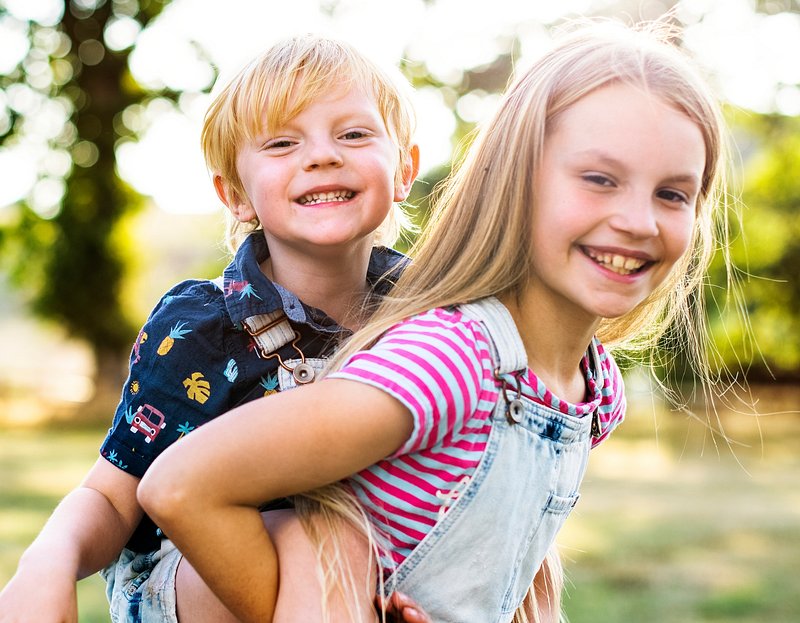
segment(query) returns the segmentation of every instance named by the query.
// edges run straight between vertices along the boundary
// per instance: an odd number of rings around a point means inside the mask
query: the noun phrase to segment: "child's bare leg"
[[[178,621],[189,623],[239,623],[237,618],[232,615],[229,611],[209,588],[187,560],[183,558],[179,563],[176,575],[176,608]]]
[[[353,528],[343,528],[343,541],[341,551],[345,552],[352,577],[356,579],[357,598],[350,601],[350,609],[339,591],[334,591],[327,604],[328,618],[323,617],[322,588],[319,577],[315,548],[293,510],[281,510],[264,513],[264,521],[275,545],[280,563],[279,597],[275,612],[274,623],[295,623],[300,620],[310,622],[335,621],[362,621],[366,623],[377,622],[377,617],[372,602],[375,583],[375,572],[369,562],[369,550],[366,539]]]
[[[319,579],[315,548],[293,510],[277,510],[263,513],[264,523],[276,548],[280,562],[279,577],[279,593],[273,623],[323,622],[322,587]],[[328,603],[328,621],[360,621],[371,623],[378,621],[372,603],[372,593],[365,588],[374,586],[375,573],[369,563],[369,550],[365,539],[354,530],[345,527],[342,551],[346,552],[352,575],[357,581],[358,596],[349,609],[339,591],[334,591]],[[206,623],[237,623],[237,620],[212,592],[186,559],[182,559],[178,567],[176,581],[177,614],[179,622]],[[371,575],[367,585],[367,574]]]

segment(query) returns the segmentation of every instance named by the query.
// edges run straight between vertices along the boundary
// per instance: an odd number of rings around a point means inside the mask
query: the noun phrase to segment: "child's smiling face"
[[[386,217],[394,202],[405,199],[411,183],[395,185],[395,174],[398,168],[398,150],[387,130],[373,97],[356,88],[334,88],[328,94],[314,101],[301,112],[271,133],[242,146],[237,159],[237,167],[246,197],[237,197],[238,218],[246,221],[256,216],[262,224],[272,256],[284,250],[294,253],[341,251],[353,244],[371,245],[372,234]]]
[[[549,297],[566,314],[577,314],[593,322],[602,317],[617,317],[631,310],[661,284],[690,246],[706,153],[702,131],[687,115],[644,90],[622,84],[612,84],[588,94],[560,114],[546,137],[541,164],[536,176],[532,239],[534,296]]]

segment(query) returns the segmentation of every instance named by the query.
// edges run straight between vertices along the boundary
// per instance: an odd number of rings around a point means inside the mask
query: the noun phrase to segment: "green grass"
[[[800,599],[797,592],[797,571],[800,567],[800,497],[797,483],[800,476],[800,438],[796,432],[800,414],[754,417],[725,415],[726,431],[742,446],[717,439],[716,447],[707,428],[684,417],[659,414],[659,439],[654,433],[652,419],[630,417],[621,430],[592,454],[581,500],[559,539],[567,571],[569,588],[565,608],[571,623],[639,622],[678,623],[787,623],[800,621]]]
[[[797,573],[800,566],[800,437],[797,433],[799,415],[768,416],[760,419],[726,416],[726,428],[741,445],[730,446],[723,441],[715,446],[706,428],[681,416],[658,414],[659,435],[655,434],[652,415],[639,415],[634,407],[622,429],[592,454],[581,500],[559,538],[568,576],[568,594],[564,604],[571,623],[792,623],[800,620],[800,598],[797,594]],[[60,498],[78,483],[96,457],[103,430],[0,430],[0,586],[9,580],[25,546],[32,540]],[[102,580],[95,576],[79,583],[80,623],[108,621]]]
[[[17,562],[25,547],[34,539],[52,510],[66,493],[78,484],[97,456],[104,432],[100,430],[79,431],[49,430],[0,430],[0,585],[5,585],[15,571]],[[80,612],[80,623],[99,623],[109,621],[103,581],[97,575],[78,583],[78,596]]]

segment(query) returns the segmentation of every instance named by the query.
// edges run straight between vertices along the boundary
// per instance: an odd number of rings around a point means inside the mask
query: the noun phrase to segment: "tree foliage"
[[[744,304],[743,311],[752,329],[752,339],[746,334],[745,327],[735,313],[723,313],[714,318],[712,326],[718,347],[725,361],[732,365],[737,358],[746,360],[749,376],[754,379],[797,380],[800,376],[800,317],[796,314],[800,307],[800,281],[796,278],[800,263],[800,118],[777,115],[760,115],[740,113],[731,115],[731,120],[742,155],[744,167],[741,183],[741,219],[734,226],[731,256],[739,270]],[[712,277],[721,298],[727,294],[721,267],[718,263]]]
[[[142,199],[117,175],[116,151],[121,142],[136,139],[138,111],[155,97],[175,101],[179,93],[144,89],[132,76],[127,63],[137,37],[163,10],[170,0],[63,0],[61,17],[44,23],[31,19],[20,23],[30,47],[14,71],[0,75],[0,148],[40,146],[38,180],[30,194],[11,208],[5,208],[0,223],[0,266],[30,298],[34,309],[92,345],[103,373],[122,360],[141,318],[132,318],[121,303],[120,288],[130,268],[129,243],[121,232],[126,217],[136,211]],[[800,285],[793,273],[800,265],[800,218],[796,208],[800,199],[800,120],[793,118],[751,113],[730,117],[744,155],[743,216],[731,253],[742,271],[746,311],[757,342],[751,343],[737,313],[714,311],[731,294],[719,262],[712,273],[709,291],[712,327],[723,360],[733,367],[741,359],[754,377],[796,378],[800,373],[800,320],[793,311],[800,309]],[[504,89],[521,45],[516,35],[508,35],[497,58],[483,67],[466,68],[457,79],[445,83],[420,59],[407,58],[402,68],[417,89],[435,88],[455,115],[454,152],[459,155],[473,126],[459,111],[465,98],[490,100]],[[417,220],[424,226],[430,205],[429,194],[450,169],[449,164],[429,172],[415,186],[412,202],[419,206]],[[796,0],[757,1],[754,8],[765,13],[798,10]],[[642,12],[642,3],[618,0],[604,5],[606,11],[624,12],[630,6],[632,16]],[[113,41],[108,33],[121,25],[134,33],[123,45]],[[15,19],[0,0],[0,19]],[[333,18],[339,3],[324,4]]]
[[[62,17],[56,25],[45,25],[33,20],[24,23],[31,47],[14,71],[0,77],[4,118],[0,144],[6,148],[35,145],[39,150],[37,181],[30,194],[11,209],[0,228],[0,259],[16,283],[30,296],[35,311],[62,324],[74,336],[85,339],[93,347],[99,367],[114,379],[135,327],[120,301],[119,290],[126,268],[124,250],[116,233],[121,220],[139,206],[140,197],[118,177],[115,150],[120,141],[129,140],[134,133],[126,124],[126,112],[154,97],[174,97],[169,93],[146,92],[134,81],[127,66],[133,40],[122,49],[109,45],[106,35],[112,25],[124,24],[137,33],[160,13],[169,0],[64,0]],[[13,19],[0,4],[0,18]]]

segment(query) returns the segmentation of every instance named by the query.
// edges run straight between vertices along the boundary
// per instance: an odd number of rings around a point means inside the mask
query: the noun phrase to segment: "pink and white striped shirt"
[[[399,324],[387,332],[372,349],[354,355],[342,369],[329,376],[363,382],[387,391],[409,409],[414,419],[413,433],[395,454],[351,477],[348,482],[374,522],[390,538],[394,565],[402,562],[452,504],[469,481],[486,447],[491,426],[491,417],[499,395],[489,339],[480,323],[465,317],[458,309],[439,308],[421,314]],[[625,402],[622,377],[611,356],[596,342],[600,360],[600,370],[589,370],[589,360],[585,356],[582,367],[587,377],[587,401],[579,404],[566,403],[549,392],[529,368],[521,377],[523,394],[538,402],[567,414],[579,417],[598,411],[602,434],[594,443],[601,441],[624,418]]]

